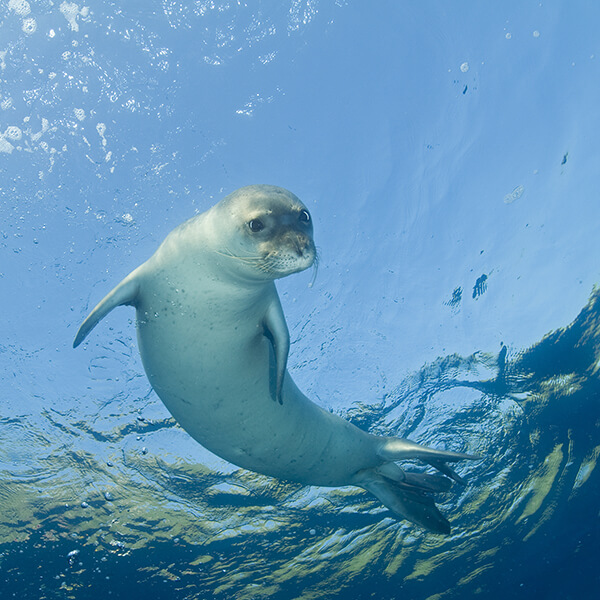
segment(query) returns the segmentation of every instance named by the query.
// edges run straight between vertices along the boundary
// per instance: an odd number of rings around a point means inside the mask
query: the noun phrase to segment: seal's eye
[[[248,222],[248,226],[251,231],[251,232],[256,233],[262,231],[265,227],[262,221],[258,219],[254,219]]]
[[[309,212],[306,210],[302,210],[300,213],[299,217],[299,221],[303,223],[309,223],[311,219]]]

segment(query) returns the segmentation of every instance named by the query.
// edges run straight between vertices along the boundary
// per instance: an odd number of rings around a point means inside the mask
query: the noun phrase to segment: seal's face
[[[257,185],[241,188],[224,199],[219,205],[219,210],[227,212],[228,232],[228,254],[233,258],[239,259],[239,266],[246,274],[259,279],[277,279],[304,270],[313,265],[316,257],[316,251],[313,239],[313,228],[311,215],[305,205],[292,193],[282,188],[264,185]]]

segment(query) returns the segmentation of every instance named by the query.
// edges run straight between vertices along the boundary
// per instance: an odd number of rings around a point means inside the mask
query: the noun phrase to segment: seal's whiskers
[[[317,277],[318,272],[319,260],[319,254],[318,250],[316,250],[312,266],[313,268],[313,275],[308,287],[311,288],[313,287]]]
[[[215,250],[217,254],[238,260],[250,264],[257,264],[264,261],[264,257],[260,256],[251,256],[253,255],[245,256],[239,256],[234,254],[226,248],[226,252],[222,252]]]

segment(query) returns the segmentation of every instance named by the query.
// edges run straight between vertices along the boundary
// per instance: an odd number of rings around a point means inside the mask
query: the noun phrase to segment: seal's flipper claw
[[[275,294],[275,298],[268,308],[264,321],[264,331],[265,335],[270,341],[273,347],[276,365],[276,382],[274,396],[274,400],[283,405],[283,386],[289,352],[290,342],[289,333],[279,298]]]
[[[135,305],[136,300],[139,290],[139,282],[136,276],[138,269],[136,269],[115,287],[110,293],[106,295],[87,317],[80,327],[73,343],[74,348],[80,345],[87,335],[97,324],[100,320],[116,307],[122,305]]]
[[[457,474],[454,470],[441,460],[426,460],[426,462],[439,471],[448,477],[461,485],[466,485],[465,480]]]

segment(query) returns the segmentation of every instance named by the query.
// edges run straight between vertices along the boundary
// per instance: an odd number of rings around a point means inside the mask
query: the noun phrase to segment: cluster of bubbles
[[[30,16],[31,12],[31,5],[25,0],[9,0],[8,6],[9,10],[13,12],[22,19],[22,30],[27,34],[33,34],[37,29],[37,24],[35,19]]]
[[[8,9],[22,19],[22,31],[29,35],[34,34],[37,30],[37,24],[36,19],[32,16],[31,5],[27,0],[9,0]],[[79,16],[88,18],[90,11],[89,7],[84,7],[80,9],[78,5],[72,2],[63,1],[60,5],[59,10],[64,15],[73,31],[79,31],[79,26],[77,20]]]

